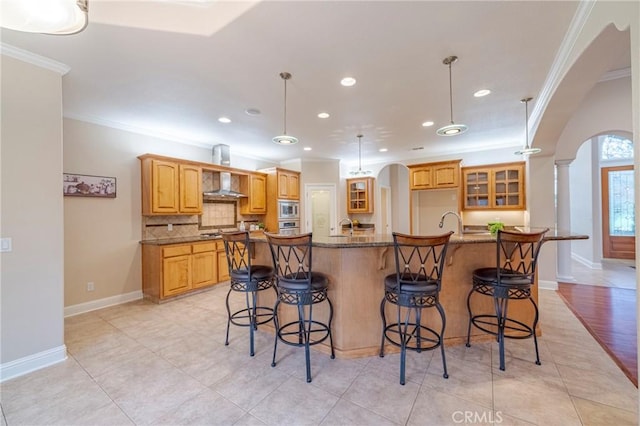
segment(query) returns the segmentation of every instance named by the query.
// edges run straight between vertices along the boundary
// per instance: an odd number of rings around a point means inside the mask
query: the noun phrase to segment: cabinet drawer
[[[217,246],[216,242],[209,242],[211,243],[194,244],[192,247],[192,251],[194,254],[197,253],[207,252],[211,251],[215,251],[217,250]]]
[[[224,246],[224,242],[223,241],[219,241],[218,243],[217,241],[217,249],[218,251],[222,250],[223,251],[225,250]]]
[[[191,245],[184,245],[180,246],[176,246],[168,247],[163,248],[162,253],[163,253],[163,257],[170,257],[182,255],[186,255],[191,254]]]

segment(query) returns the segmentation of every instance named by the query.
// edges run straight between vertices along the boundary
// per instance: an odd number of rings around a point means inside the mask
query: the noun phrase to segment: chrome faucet
[[[350,226],[350,230],[349,234],[352,235],[353,235],[353,223],[351,219],[349,218],[345,218],[341,219],[338,225],[340,228],[344,222],[347,222]]]
[[[445,217],[451,214],[452,215],[456,216],[458,223],[458,234],[461,235],[463,234],[463,225],[461,216],[457,213],[453,211],[446,211],[441,217],[440,223],[438,224],[439,228],[443,227]]]

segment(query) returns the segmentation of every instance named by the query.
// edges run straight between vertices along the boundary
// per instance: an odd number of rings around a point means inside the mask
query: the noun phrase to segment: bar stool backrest
[[[310,233],[295,235],[281,235],[265,233],[268,241],[272,257],[274,269],[276,276],[279,281],[284,280],[289,283],[293,283],[306,284],[308,289],[311,290],[312,272],[312,234]]]
[[[244,272],[250,273],[251,269],[250,242],[249,233],[248,231],[237,231],[233,232],[224,232],[222,234],[229,271]]]
[[[450,238],[453,232],[441,235],[433,236],[419,236],[403,234],[397,232],[393,232],[395,258],[396,266],[396,275],[399,287],[401,290],[403,285],[411,285],[420,282],[429,282],[437,285],[437,290],[440,290],[443,267],[447,249]]]
[[[504,281],[509,281],[512,285],[515,278],[519,283],[532,285],[534,283],[538,256],[543,240],[543,238],[548,229],[545,229],[540,232],[530,233],[513,232],[509,231],[499,230],[497,236],[497,272],[498,285]]]

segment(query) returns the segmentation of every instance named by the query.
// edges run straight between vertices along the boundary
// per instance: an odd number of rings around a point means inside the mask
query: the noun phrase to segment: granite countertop
[[[388,246],[393,244],[393,239],[392,235],[380,234],[373,234],[369,235],[355,235],[317,236],[313,237],[313,245],[317,247],[340,248],[375,247],[378,246]],[[461,235],[453,234],[450,241],[451,244],[464,244],[487,243],[496,242],[496,237],[487,232],[472,232]],[[214,236],[203,236],[183,237],[140,241],[140,244],[159,245],[181,244],[199,242],[221,240],[221,236],[218,235]],[[558,241],[567,240],[588,239],[588,235],[573,234],[570,232],[554,229],[550,229],[545,236],[544,241]],[[255,242],[266,242],[266,238],[262,232],[251,233],[251,240]],[[516,230],[524,232],[535,232],[544,228],[532,228],[516,227]]]

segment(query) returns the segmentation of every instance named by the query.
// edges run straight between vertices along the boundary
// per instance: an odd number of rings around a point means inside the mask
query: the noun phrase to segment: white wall
[[[0,306],[1,310],[1,342],[0,358],[2,380],[62,360],[67,356],[64,346],[63,297],[63,217],[62,182],[62,76],[58,73],[3,55],[1,79],[1,225],[1,236],[12,238],[12,251],[0,254],[1,270]]]
[[[592,162],[592,152],[594,143],[590,139],[580,147],[577,153],[576,158],[571,164],[569,168],[571,198],[570,196],[571,209],[570,213],[571,219],[571,228],[573,232],[591,236],[590,240],[577,240],[571,242],[572,254],[576,256],[584,263],[591,266],[595,263],[599,263],[593,249],[593,227],[599,225],[593,221],[593,207],[594,195],[599,194],[599,185],[597,181],[592,180],[593,173],[592,170],[598,167],[598,163]],[[587,188],[591,190],[584,190]]]

